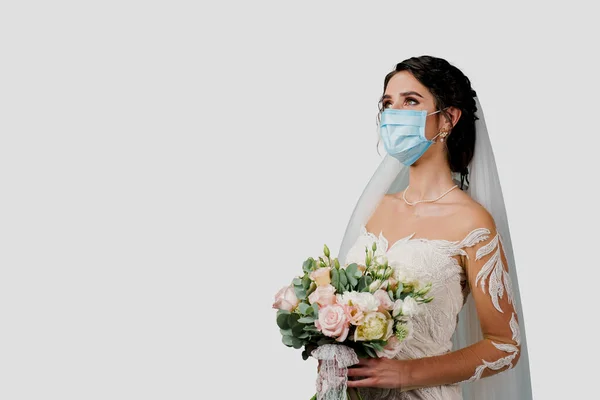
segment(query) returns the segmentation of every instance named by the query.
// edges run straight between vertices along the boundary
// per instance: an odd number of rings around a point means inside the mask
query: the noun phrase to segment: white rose
[[[406,316],[413,316],[418,314],[420,310],[419,309],[419,305],[414,298],[413,298],[409,296],[404,299],[402,306],[402,314]]]
[[[366,292],[345,292],[342,296],[338,295],[338,303],[341,304],[352,305],[356,306],[364,313],[377,311],[380,305],[380,303],[378,299],[370,293]]]

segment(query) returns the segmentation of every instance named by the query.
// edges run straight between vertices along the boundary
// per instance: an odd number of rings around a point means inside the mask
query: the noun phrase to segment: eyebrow
[[[399,95],[404,97],[408,96],[413,95],[417,96],[421,98],[425,98],[422,95],[417,92],[413,91],[409,91],[405,92],[400,92]],[[384,100],[390,98],[391,98],[391,96],[387,94],[385,95],[383,95],[381,99]]]

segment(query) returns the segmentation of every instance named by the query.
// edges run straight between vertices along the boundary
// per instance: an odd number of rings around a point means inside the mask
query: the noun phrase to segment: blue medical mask
[[[439,134],[431,140],[428,140],[425,135],[425,125],[427,116],[435,114],[441,111],[440,110],[427,114],[427,110],[414,110],[386,109],[381,113],[380,134],[386,151],[406,166],[410,166],[425,153],[434,140]]]

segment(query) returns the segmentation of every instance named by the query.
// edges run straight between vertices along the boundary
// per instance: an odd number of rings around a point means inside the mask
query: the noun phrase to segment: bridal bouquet
[[[323,255],[315,259],[310,257],[302,265],[303,274],[294,278],[291,284],[282,288],[276,295],[273,308],[278,309],[276,319],[285,345],[297,349],[304,347],[302,357],[306,360],[310,355],[322,361],[317,382],[317,393],[313,399],[342,400],[347,397],[347,367],[358,363],[358,357],[394,357],[398,354],[402,342],[411,335],[411,318],[419,312],[421,304],[430,302],[434,299],[426,296],[432,285],[417,281],[400,268],[390,266],[384,256],[375,256],[376,243],[365,249],[365,265],[351,264],[341,266],[337,258],[331,258],[328,247],[324,246]]]

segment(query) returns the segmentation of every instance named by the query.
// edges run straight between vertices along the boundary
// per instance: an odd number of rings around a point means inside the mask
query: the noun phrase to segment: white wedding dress
[[[460,383],[469,382],[510,369],[520,350],[520,333],[513,306],[514,302],[509,274],[503,262],[501,237],[486,228],[479,228],[472,231],[461,241],[434,240],[417,238],[413,235],[399,240],[390,245],[383,234],[377,236],[369,232],[362,226],[359,237],[349,251],[345,263],[365,264],[365,246],[371,247],[374,241],[377,245],[377,255],[385,255],[392,267],[399,267],[423,283],[433,283],[429,294],[435,300],[421,306],[423,311],[413,319],[413,333],[403,343],[398,359],[413,359],[440,355],[454,351],[452,337],[457,325],[457,318],[469,294],[476,290],[480,292],[476,301],[484,330],[492,339],[486,339],[456,359],[456,368],[461,369],[464,379],[453,384],[428,387],[402,392],[398,390],[369,388],[359,390],[364,400],[458,400],[463,399]],[[477,275],[469,277],[455,256],[461,255],[469,257],[469,250],[476,253],[476,261],[470,267],[471,274]],[[477,288],[472,288],[472,282],[476,282]]]

